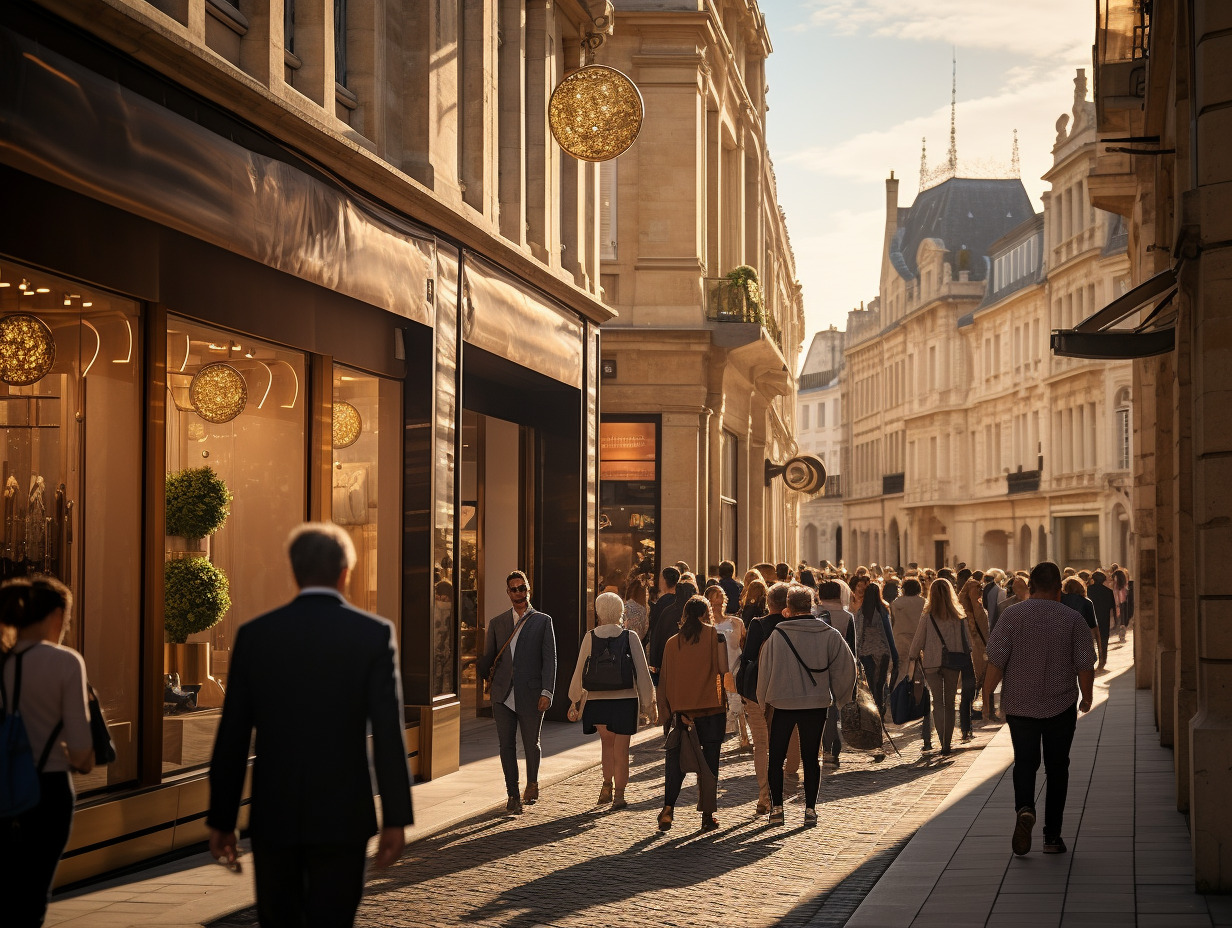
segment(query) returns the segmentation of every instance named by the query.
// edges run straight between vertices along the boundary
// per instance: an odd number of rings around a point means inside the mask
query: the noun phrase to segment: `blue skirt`
[[[622,735],[632,735],[636,733],[639,713],[639,700],[635,698],[607,699],[597,699],[592,696],[587,699],[582,715],[583,731],[586,735],[596,733],[596,725],[605,725],[609,732]]]

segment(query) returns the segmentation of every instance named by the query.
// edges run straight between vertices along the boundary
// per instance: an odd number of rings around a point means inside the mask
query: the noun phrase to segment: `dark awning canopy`
[[[1175,348],[1175,310],[1165,315],[1165,310],[1173,302],[1177,288],[1177,273],[1175,269],[1165,269],[1116,299],[1069,330],[1055,330],[1051,336],[1051,347],[1055,356],[1103,360],[1142,358],[1168,353]],[[1143,322],[1133,329],[1116,330],[1112,328],[1148,304],[1154,302],[1154,307]]]

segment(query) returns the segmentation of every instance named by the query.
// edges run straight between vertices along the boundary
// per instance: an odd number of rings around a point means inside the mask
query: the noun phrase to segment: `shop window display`
[[[232,644],[240,624],[289,600],[296,590],[284,553],[287,533],[306,518],[306,464],[305,355],[293,350],[172,316],[167,325],[167,408],[168,532],[183,531],[185,536],[168,535],[164,611],[166,625],[163,748],[163,772],[207,764],[220,714]],[[198,513],[211,506],[225,508],[207,525],[183,527],[174,517],[183,492],[185,510]],[[270,685],[289,685],[294,678],[294,668],[271,669]],[[361,433],[351,445],[365,451]],[[351,516],[364,515],[359,506]]]
[[[57,576],[73,590],[74,607],[65,643],[83,653],[90,679],[99,694],[117,751],[117,761],[74,780],[79,794],[137,778],[138,662],[139,652],[142,431],[140,317],[136,303],[39,271],[0,261],[0,482],[4,489],[0,527],[0,578],[37,573]]]
[[[647,421],[605,421],[600,426],[599,590],[616,592],[622,595],[630,575],[641,574],[653,577],[657,570],[657,551],[659,490],[657,460],[657,423]]]

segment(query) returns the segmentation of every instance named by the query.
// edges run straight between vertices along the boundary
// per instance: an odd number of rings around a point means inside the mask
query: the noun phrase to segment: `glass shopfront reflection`
[[[604,420],[600,423],[600,487],[598,592],[611,591],[624,595],[628,580],[633,575],[644,574],[653,577],[657,569],[659,492],[658,471],[658,424],[651,420]]]
[[[140,628],[132,617],[140,615],[141,433],[140,317],[136,303],[39,271],[0,261],[0,481],[3,485],[3,516],[0,525],[0,578],[37,573],[54,575],[71,587],[75,605],[64,643],[81,651],[109,723],[118,754],[114,763],[75,780],[79,792],[131,781],[137,776],[138,679],[130,670],[138,664]]]

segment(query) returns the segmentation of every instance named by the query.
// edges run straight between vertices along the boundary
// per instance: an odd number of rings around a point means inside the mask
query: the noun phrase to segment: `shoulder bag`
[[[516,624],[513,630],[498,652],[488,673],[485,679],[485,683],[490,687],[496,671],[502,657],[510,645],[513,639],[532,613],[532,610],[528,609],[527,611]]]
[[[742,661],[740,666],[735,675],[735,681],[737,692],[742,698],[757,703],[758,666],[759,654],[746,661]],[[751,619],[748,628],[750,633],[755,622],[761,628],[761,618]],[[765,643],[764,637],[761,644]]]
[[[930,614],[929,619],[937,634],[942,652],[941,669],[964,670],[970,661],[970,653],[962,652],[952,652],[947,649],[945,641],[935,620]]]
[[[774,631],[782,635],[792,652],[800,666],[804,669],[812,685],[816,688],[817,682],[814,676],[815,673],[827,673],[830,663],[823,668],[818,669],[810,668],[800,655],[794,644],[786,633],[781,627],[776,627]]]
[[[89,718],[91,734],[96,765],[103,766],[114,762],[117,755],[97,694],[91,685],[87,682]]]

